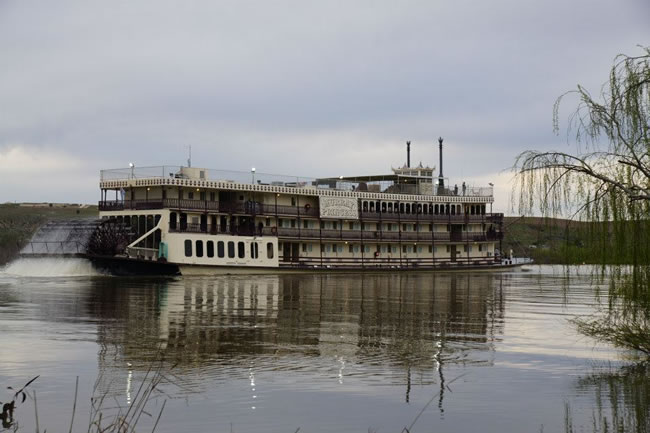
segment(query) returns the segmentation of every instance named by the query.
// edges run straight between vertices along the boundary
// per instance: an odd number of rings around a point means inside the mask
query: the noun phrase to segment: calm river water
[[[107,395],[103,405],[107,414],[132,404],[144,375],[159,354],[164,358],[162,370],[168,379],[148,405],[154,419],[166,399],[166,405],[157,432],[364,432],[398,432],[415,422],[410,432],[553,432],[584,431],[648,431],[650,388],[644,367],[626,367],[626,354],[577,335],[566,319],[593,311],[597,289],[590,283],[588,268],[574,268],[569,279],[560,267],[527,266],[524,270],[500,273],[436,274],[316,274],[154,279],[97,276],[82,261],[18,261],[0,272],[0,401],[11,398],[6,386],[20,386],[36,375],[41,376],[28,388],[37,392],[40,429],[52,432],[69,431],[76,377],[80,379],[74,431],[87,431],[90,396]],[[15,411],[20,431],[35,431],[34,403],[30,398]],[[151,431],[153,419],[143,414],[137,431]]]

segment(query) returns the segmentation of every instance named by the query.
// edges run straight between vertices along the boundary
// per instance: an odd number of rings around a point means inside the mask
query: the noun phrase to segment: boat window
[[[187,257],[191,257],[192,255],[192,241],[190,240],[185,240],[184,246],[185,248],[185,256]]]
[[[251,258],[253,259],[257,259],[258,257],[258,245],[255,241],[254,243],[251,243]]]
[[[203,257],[203,241],[201,240],[197,240],[196,243],[196,256],[199,257]]]
[[[274,252],[273,243],[269,242],[268,244],[267,242],[267,257],[268,259],[272,259],[274,256]]]
[[[214,242],[212,241],[207,241],[206,248],[207,246],[207,257],[211,257],[210,258],[214,257]]]
[[[244,242],[238,242],[238,257],[241,258],[245,258],[245,246]]]
[[[219,241],[217,244],[217,253],[219,258],[224,258],[225,254],[224,249],[224,243],[223,241]]]
[[[400,203],[399,206],[399,213],[403,214],[405,210],[405,208],[404,203]]]
[[[229,241],[228,244],[228,257],[230,258],[234,258],[235,256],[235,246],[233,241]]]

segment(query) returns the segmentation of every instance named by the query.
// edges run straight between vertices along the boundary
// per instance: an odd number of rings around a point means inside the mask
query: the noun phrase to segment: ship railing
[[[453,233],[447,232],[413,231],[400,232],[396,231],[352,230],[330,229],[313,229],[278,227],[252,227],[228,225],[216,225],[200,223],[186,223],[181,221],[169,222],[169,232],[202,233],[216,235],[220,234],[240,236],[271,236],[290,239],[319,240],[363,241],[372,242],[420,242],[424,243],[439,242],[482,242],[502,239],[502,232]]]
[[[474,215],[464,214],[427,214],[421,213],[417,214],[413,213],[384,213],[365,211],[360,211],[360,217],[361,219],[374,221],[385,220],[393,222],[397,221],[412,222],[420,222],[424,223],[431,222],[435,223],[454,222],[481,222],[486,221],[489,214]]]
[[[51,255],[81,254],[86,252],[86,244],[78,241],[30,241],[23,249],[20,254],[23,255],[41,255],[39,254]]]
[[[265,234],[258,228],[250,228],[241,226],[227,225],[217,225],[197,223],[185,223],[181,221],[169,222],[169,232],[201,233],[216,235],[220,234],[223,235],[250,236],[261,236]]]
[[[503,262],[499,256],[471,257],[457,255],[455,259],[448,257],[410,257],[406,254],[401,255],[397,253],[367,252],[361,257],[292,257],[280,258],[280,267],[305,268],[327,268],[334,267],[338,268],[345,267],[355,268],[404,269],[411,269],[435,267],[447,268],[480,267],[499,265]]]
[[[409,181],[407,184],[395,181],[395,175],[373,176],[373,180],[369,181],[364,177],[331,178],[327,177],[321,178],[281,175],[269,173],[195,168],[176,166],[160,166],[138,167],[132,167],[100,170],[100,177],[101,181],[166,178],[200,180],[287,187],[347,191],[382,192],[400,194],[413,194],[424,193],[425,185],[432,191],[426,194],[445,195],[491,197],[493,193],[493,187],[478,187],[470,186],[455,188],[446,187],[440,188],[436,183],[438,178],[414,178],[413,182],[421,181],[419,186]],[[410,176],[400,176],[400,179],[410,178]],[[446,185],[450,185],[449,180],[445,179]]]
[[[140,259],[145,260],[153,261],[157,261],[158,257],[158,249],[151,248],[137,247],[127,247],[126,251],[128,256],[131,257]]]
[[[148,200],[99,201],[99,211],[142,210],[161,209],[165,208],[204,212],[214,212],[232,214],[274,216],[282,217],[287,216],[311,218],[318,218],[320,214],[319,208],[315,206],[294,206],[267,204],[255,202],[222,202],[202,200],[180,199],[152,199]],[[381,213],[365,211],[360,211],[360,220],[415,223],[425,224],[430,223],[501,223],[503,219],[503,213],[489,213],[477,215],[465,214],[450,215],[444,214],[433,215],[431,214]]]

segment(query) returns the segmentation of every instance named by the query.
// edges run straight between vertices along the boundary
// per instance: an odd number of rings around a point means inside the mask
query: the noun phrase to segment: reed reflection
[[[649,363],[643,363],[625,366],[619,369],[602,373],[596,373],[581,377],[576,381],[575,386],[578,395],[575,403],[566,403],[565,410],[565,432],[572,432],[576,430],[573,419],[573,414],[576,406],[580,405],[580,397],[585,396],[591,404],[591,414],[592,424],[587,430],[595,433],[614,432],[627,432],[646,433],[650,431],[650,382],[647,378],[650,371]]]

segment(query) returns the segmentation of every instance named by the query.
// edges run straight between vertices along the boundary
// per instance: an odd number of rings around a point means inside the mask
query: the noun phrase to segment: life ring
[[[277,228],[275,227],[271,227],[271,234],[273,235],[277,235]]]
[[[310,208],[311,210],[311,205],[309,204],[305,204],[304,207],[305,211],[308,212],[309,212]]]

